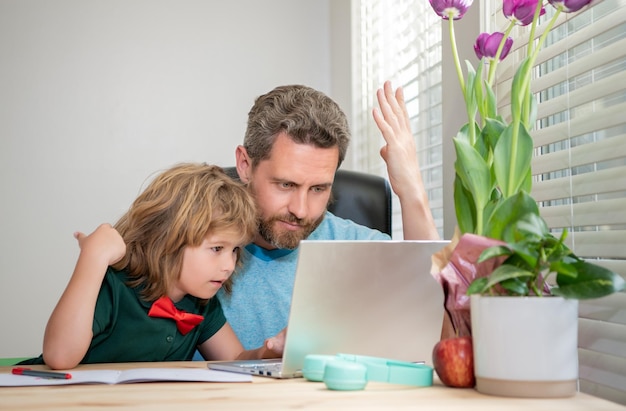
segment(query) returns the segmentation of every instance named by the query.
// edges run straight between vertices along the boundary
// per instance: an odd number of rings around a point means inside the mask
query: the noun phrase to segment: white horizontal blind
[[[626,5],[623,0],[602,0],[574,14],[562,13],[538,58],[532,88],[539,102],[536,128],[531,132],[535,146],[533,195],[541,207],[541,214],[554,232],[569,231],[568,244],[577,255],[614,270],[626,278]],[[626,292],[604,298],[580,303],[579,340],[580,390],[626,405]],[[497,91],[501,113],[508,117],[511,80],[519,63],[523,59],[529,31],[529,27],[518,29],[512,54],[501,63]],[[501,11],[492,6],[490,20],[500,32],[505,24]],[[547,4],[538,35],[542,32],[555,10]]]
[[[373,107],[377,106],[375,92],[387,80],[392,80],[394,87],[402,86],[410,117],[425,186],[427,191],[432,212],[441,236],[443,231],[441,128],[441,41],[440,18],[435,14],[427,1],[421,0],[361,0],[358,4],[357,31],[355,48],[358,52],[355,64],[354,126],[351,147],[354,163],[359,170],[386,176],[386,166],[378,153],[384,142],[371,114]],[[393,217],[393,238],[403,238],[399,203],[394,194]]]

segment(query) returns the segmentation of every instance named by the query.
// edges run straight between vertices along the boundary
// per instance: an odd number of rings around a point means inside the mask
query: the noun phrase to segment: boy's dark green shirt
[[[174,305],[179,309],[204,316],[204,321],[183,336],[172,319],[148,317],[148,312],[152,303],[143,300],[140,295],[141,288],[131,288],[126,285],[127,275],[125,271],[116,271],[109,267],[103,281],[96,304],[93,325],[93,338],[89,348],[81,363],[136,362],[169,361],[191,360],[198,344],[204,342],[217,332],[226,322],[221,306],[217,298],[210,299],[207,305],[203,307],[198,304],[198,299],[188,295]],[[43,364],[43,357],[23,361],[22,364]]]

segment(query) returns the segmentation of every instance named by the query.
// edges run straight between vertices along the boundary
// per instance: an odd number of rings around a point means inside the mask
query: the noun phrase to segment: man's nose
[[[293,193],[290,199],[289,206],[289,212],[293,215],[299,219],[305,219],[308,215],[309,206],[308,203],[308,196],[309,190],[298,190]]]

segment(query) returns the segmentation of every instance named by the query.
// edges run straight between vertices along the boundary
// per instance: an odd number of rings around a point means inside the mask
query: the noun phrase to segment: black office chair
[[[339,169],[336,173],[333,185],[331,202],[328,207],[329,211],[338,216],[391,235],[392,229],[392,203],[391,190],[388,182],[385,178],[371,174],[360,172]],[[223,167],[226,174],[233,178],[238,179],[236,167]]]

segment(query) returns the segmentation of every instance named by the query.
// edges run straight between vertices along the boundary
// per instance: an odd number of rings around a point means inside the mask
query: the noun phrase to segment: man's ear
[[[246,149],[242,145],[238,145],[235,152],[236,160],[236,166],[237,172],[241,181],[245,184],[249,183],[252,170],[252,163]]]

